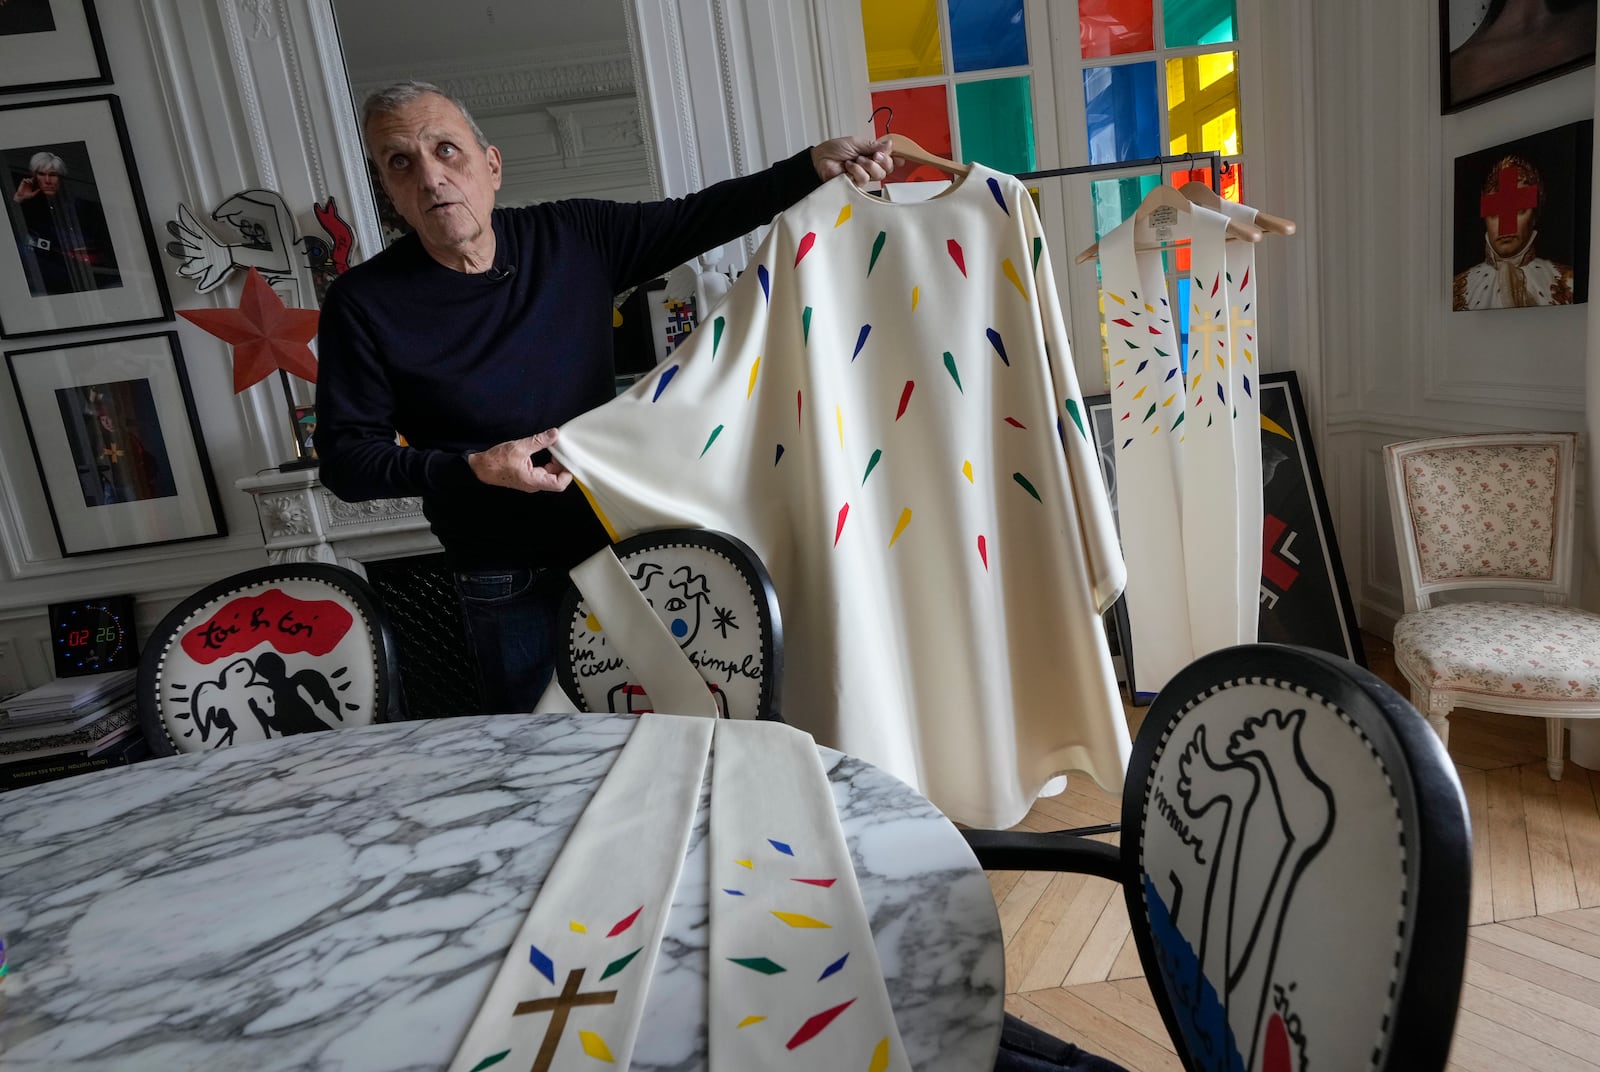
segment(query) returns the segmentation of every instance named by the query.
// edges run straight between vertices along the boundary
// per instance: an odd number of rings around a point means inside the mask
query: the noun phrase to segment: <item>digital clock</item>
[[[49,605],[49,614],[55,674],[59,678],[136,668],[138,660],[137,642],[134,627],[134,600],[132,596],[114,596]]]

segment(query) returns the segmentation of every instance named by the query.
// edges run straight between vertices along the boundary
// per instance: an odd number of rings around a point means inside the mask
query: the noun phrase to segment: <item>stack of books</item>
[[[0,703],[0,792],[113,766],[124,765],[148,757],[149,750],[139,723],[135,690],[137,672],[132,670],[81,677],[63,678]]]

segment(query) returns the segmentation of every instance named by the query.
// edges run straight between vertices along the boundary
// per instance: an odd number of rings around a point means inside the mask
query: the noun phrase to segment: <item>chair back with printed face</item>
[[[202,751],[294,734],[399,719],[401,696],[395,648],[388,626],[369,587],[361,577],[338,566],[310,563],[267,567],[227,577],[183,601],[163,619],[146,645],[139,672],[139,709],[148,740],[158,756]]]
[[[1255,645],[1228,649],[1203,658],[1180,673],[1153,704],[1135,745],[1123,802],[1125,895],[1141,959],[1171,1034],[1189,1069],[1442,1069],[1446,1063],[1464,963],[1470,883],[1470,836],[1464,798],[1449,756],[1418,714],[1382,681],[1346,660],[1310,649]]]
[[[1508,433],[1441,437],[1386,445],[1384,454],[1407,612],[1430,607],[1433,594],[1454,589],[1498,588],[1525,591],[1552,603],[1568,603],[1573,583],[1573,562],[1576,436],[1571,433]]]
[[[745,543],[720,532],[689,529],[662,529],[624,539],[613,548],[619,562],[706,685],[720,717],[779,719],[782,666],[782,628],[776,592],[760,558]],[[557,681],[580,711],[642,713],[654,710],[644,684],[609,640],[605,624],[574,585],[564,599],[559,622],[567,641],[557,664]]]

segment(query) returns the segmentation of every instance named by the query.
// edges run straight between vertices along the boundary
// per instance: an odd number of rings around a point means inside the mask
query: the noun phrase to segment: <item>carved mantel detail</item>
[[[440,550],[423,515],[420,497],[405,497],[347,503],[321,485],[314,469],[271,473],[239,479],[236,485],[254,497],[269,559],[275,563],[314,561],[335,562],[363,573],[361,562],[436,553]]]

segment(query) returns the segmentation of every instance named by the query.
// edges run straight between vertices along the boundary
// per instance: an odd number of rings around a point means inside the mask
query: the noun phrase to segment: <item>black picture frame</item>
[[[1261,406],[1265,520],[1259,639],[1263,642],[1303,645],[1329,651],[1365,667],[1365,654],[1329,510],[1295,372],[1264,373],[1257,387]],[[1115,517],[1118,497],[1110,395],[1086,397],[1085,404]],[[1138,691],[1125,601],[1120,599],[1108,614],[1108,627],[1125,657],[1127,687],[1135,703],[1144,703],[1151,694]]]
[[[1455,158],[1454,183],[1451,309],[1458,312],[1582,304],[1588,302],[1594,119],[1587,119],[1528,135]],[[1500,284],[1501,272],[1487,247],[1491,237],[1496,242],[1495,257],[1517,262],[1523,283],[1508,294]]]
[[[125,326],[171,320],[173,309],[119,99],[111,94],[0,106],[0,190],[5,208],[4,243],[0,250],[0,338],[17,339],[110,326]]]
[[[1497,33],[1496,24],[1507,0],[1439,0],[1439,46],[1442,114],[1454,113],[1595,63],[1597,0],[1544,0],[1545,15],[1537,30],[1517,32],[1504,27]]]
[[[68,557],[225,536],[227,530],[176,332],[159,333],[7,351],[5,357],[61,553]]]
[[[108,58],[93,0],[13,0],[0,6],[0,94],[104,85],[111,82]]]

